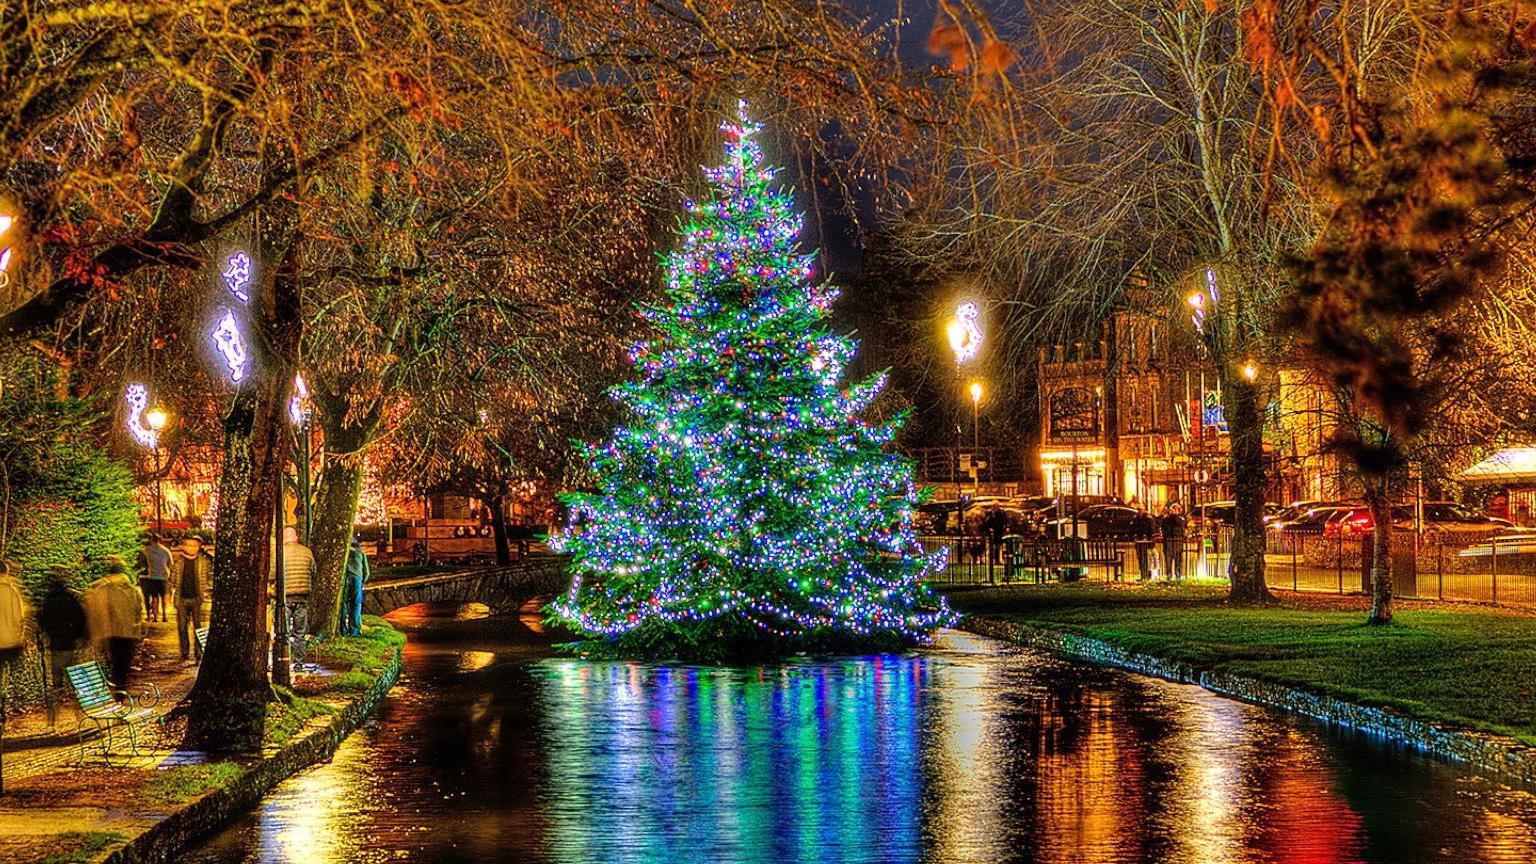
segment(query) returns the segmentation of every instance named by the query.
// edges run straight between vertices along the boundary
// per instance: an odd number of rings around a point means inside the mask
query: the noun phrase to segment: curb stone
[[[312,765],[330,758],[343,740],[356,730],[398,680],[402,666],[401,651],[397,648],[392,662],[368,688],[335,714],[325,726],[315,729],[261,760],[225,787],[213,790],[192,800],[151,827],[96,860],[102,864],[146,864],[169,861],[186,847],[221,827],[234,816],[249,809],[280,783]]]
[[[971,632],[1053,653],[1180,683],[1194,684],[1223,696],[1312,718],[1336,727],[1395,742],[1438,757],[1466,764],[1476,770],[1536,788],[1536,748],[1507,737],[1409,717],[1388,709],[1366,706],[1284,685],[1126,650],[1101,640],[1012,621],[973,615],[965,617],[960,627]]]

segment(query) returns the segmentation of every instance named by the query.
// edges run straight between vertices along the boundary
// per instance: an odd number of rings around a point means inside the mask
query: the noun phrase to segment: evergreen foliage
[[[104,573],[104,558],[115,555],[131,565],[139,545],[139,508],[134,499],[132,476],[128,467],[100,448],[86,442],[101,437],[91,429],[100,425],[104,417],[88,402],[59,394],[57,372],[44,362],[15,357],[6,364],[7,397],[0,400],[0,462],[4,462],[5,475],[3,479],[4,533],[0,538],[0,554],[21,564],[23,584],[34,594],[39,593],[50,564],[74,566],[80,585]]]
[[[837,289],[812,280],[813,256],[796,251],[801,222],[786,191],[776,190],[744,106],[735,122],[725,124],[727,161],[707,173],[713,194],[690,203],[680,248],[665,257],[667,305],[642,310],[658,336],[630,351],[641,377],[614,392],[629,418],[605,444],[587,449],[598,491],[569,496],[573,528],[564,543],[573,555],[574,580],[569,596],[551,606],[552,617],[592,638],[583,648],[621,654],[716,659],[769,656],[805,650],[891,649],[919,641],[953,616],[921,580],[938,563],[922,553],[911,524],[919,498],[910,461],[886,450],[901,421],[874,425],[861,418],[884,384],[884,374],[850,386],[840,380],[856,344],[824,326]]]

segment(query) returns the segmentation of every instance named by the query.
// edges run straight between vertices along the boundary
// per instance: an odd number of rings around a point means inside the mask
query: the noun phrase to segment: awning
[[[1499,483],[1503,484],[1526,483],[1536,484],[1536,447],[1520,447],[1502,449],[1463,472],[1459,477],[1463,482],[1474,483]]]

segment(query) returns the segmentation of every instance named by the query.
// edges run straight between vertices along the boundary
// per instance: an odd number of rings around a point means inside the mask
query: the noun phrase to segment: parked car
[[[1236,526],[1236,502],[1231,500],[1203,503],[1194,508],[1196,518],[1205,520],[1209,523],[1215,525]],[[1270,503],[1263,504],[1266,523],[1270,517],[1284,509],[1281,505]]]
[[[1347,506],[1347,502],[1327,500],[1303,500],[1278,508],[1272,515],[1267,515],[1265,519],[1266,525],[1277,528],[1281,524],[1295,520],[1314,508],[1332,506]]]
[[[1120,496],[1104,495],[1083,495],[1075,497],[1066,495],[1047,499],[1033,510],[1037,519],[1043,522],[1071,516],[1075,507],[1080,512],[1094,506],[1111,505],[1125,506]]]
[[[1491,557],[1496,553],[1500,559],[1517,555],[1526,556],[1536,556],[1536,533],[1525,532],[1521,533],[1500,535],[1461,549],[1457,553],[1458,557],[1467,558]]]
[[[1441,501],[1423,503],[1423,526],[1425,530],[1446,533],[1470,533],[1478,534],[1516,527],[1511,521],[1478,513],[1459,504]],[[1414,507],[1410,503],[1393,507],[1394,525],[1403,528],[1412,528]]]
[[[1274,529],[1287,534],[1323,534],[1328,523],[1334,518],[1357,509],[1357,505],[1327,505],[1308,509],[1294,518],[1272,524]]]
[[[1332,514],[1323,525],[1323,532],[1325,536],[1335,537],[1340,536],[1347,538],[1358,537],[1373,531],[1375,524],[1374,515],[1366,505],[1347,508],[1343,508]]]
[[[1143,512],[1134,508],[1117,504],[1102,504],[1083,508],[1077,515],[1078,536],[1096,539],[1152,539],[1155,535],[1155,521],[1147,518]],[[1056,538],[1072,536],[1074,519],[1070,514],[1047,522],[1045,526],[1045,536]]]

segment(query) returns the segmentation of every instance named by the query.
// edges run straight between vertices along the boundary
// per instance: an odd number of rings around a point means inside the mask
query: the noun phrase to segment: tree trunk
[[[504,508],[505,498],[501,494],[480,499],[490,512],[490,521],[495,547],[495,559],[497,564],[504,566],[512,563]]]
[[[1256,604],[1272,600],[1265,581],[1265,560],[1266,534],[1263,520],[1267,475],[1263,454],[1263,410],[1259,402],[1259,392],[1254,383],[1228,374],[1224,387],[1230,446],[1230,466],[1235,490],[1235,529],[1231,547],[1231,564],[1229,598],[1234,604]]]
[[[316,567],[309,598],[310,632],[318,637],[337,633],[343,577],[357,512],[363,476],[363,457],[358,451],[331,452],[332,437],[328,432],[326,462],[320,477],[311,541]]]
[[[1367,477],[1364,485],[1366,501],[1370,508],[1373,522],[1371,548],[1373,557],[1371,571],[1371,587],[1372,603],[1368,624],[1389,624],[1394,618],[1394,603],[1391,564],[1391,536],[1392,528],[1391,493],[1389,481],[1384,477]]]
[[[299,294],[290,247],[264,243],[263,259],[284,262],[268,281],[269,289],[252,293],[246,327],[251,362],[224,423],[225,445],[220,480],[210,623],[205,655],[188,700],[186,745],[200,749],[229,752],[257,752],[263,743],[265,707],[274,695],[268,680],[268,591],[275,499],[289,444],[286,413],[301,329]]]

